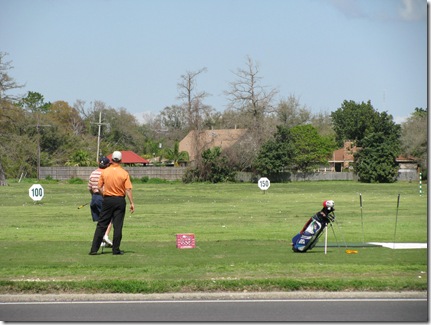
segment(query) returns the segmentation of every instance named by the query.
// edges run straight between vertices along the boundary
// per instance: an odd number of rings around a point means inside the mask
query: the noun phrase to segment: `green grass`
[[[89,207],[77,208],[91,199],[85,183],[71,184],[52,181],[40,181],[46,193],[42,201],[33,202],[27,194],[32,182],[10,182],[10,186],[0,188],[1,225],[0,230],[0,293],[27,292],[121,292],[134,293],[203,291],[340,290],[427,290],[427,249],[394,250],[380,247],[355,247],[360,253],[351,255],[345,253],[345,245],[353,247],[363,242],[362,220],[365,242],[393,242],[395,234],[397,242],[427,242],[427,185],[423,185],[423,195],[419,196],[419,184],[403,182],[392,184],[365,184],[354,182],[321,182],[273,183],[265,194],[254,183],[227,184],[134,183],[135,214],[126,214],[121,248],[127,252],[122,256],[113,256],[108,248],[103,255],[88,256],[95,227],[90,215]],[[334,199],[336,208],[337,224],[334,228],[336,236],[329,229],[328,240],[331,245],[325,256],[322,238],[319,246],[304,254],[292,253],[290,240],[313,214],[319,210],[324,199]],[[175,235],[179,233],[195,233],[197,247],[193,249],[176,249]],[[362,219],[359,203],[359,192],[363,199]],[[400,197],[398,216],[396,210],[398,193]]]

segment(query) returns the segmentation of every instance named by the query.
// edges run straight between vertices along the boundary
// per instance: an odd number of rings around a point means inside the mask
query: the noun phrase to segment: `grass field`
[[[347,181],[321,182],[272,183],[268,191],[263,192],[254,184],[246,183],[230,184],[134,183],[135,214],[126,213],[121,249],[127,253],[122,256],[113,256],[107,248],[104,255],[88,256],[95,227],[90,215],[89,206],[77,208],[91,199],[85,185],[41,181],[45,194],[43,200],[34,203],[27,193],[33,181],[27,180],[21,183],[9,182],[10,186],[0,187],[1,202],[0,253],[0,293],[33,292],[121,292],[134,293],[203,291],[340,290],[427,290],[427,249],[391,249],[379,247],[360,247],[364,242],[394,242],[427,243],[427,185],[423,184],[423,195],[419,195],[418,183],[368,184]],[[290,240],[313,214],[321,209],[322,202],[327,199],[335,200],[337,226],[328,231],[329,252],[324,255],[323,236],[318,247],[304,254],[292,253]],[[175,240],[178,233],[194,233],[196,240],[196,249],[177,249]],[[359,253],[350,255],[345,253],[345,246],[357,249]],[[359,192],[363,200],[362,218],[359,202]],[[397,216],[397,197],[400,193],[400,204]]]

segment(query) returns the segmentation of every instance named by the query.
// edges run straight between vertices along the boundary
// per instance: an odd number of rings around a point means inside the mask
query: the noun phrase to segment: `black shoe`
[[[120,250],[118,251],[113,252],[113,255],[123,255],[124,253],[125,252]]]
[[[89,252],[89,255],[97,255],[97,252]]]

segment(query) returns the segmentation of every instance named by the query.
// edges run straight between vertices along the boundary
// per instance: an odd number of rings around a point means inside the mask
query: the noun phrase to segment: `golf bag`
[[[326,226],[331,222],[335,220],[335,216],[333,213],[333,208],[329,210],[325,207],[308,220],[301,231],[296,235],[292,239],[292,250],[295,252],[305,252],[312,249],[316,245]]]

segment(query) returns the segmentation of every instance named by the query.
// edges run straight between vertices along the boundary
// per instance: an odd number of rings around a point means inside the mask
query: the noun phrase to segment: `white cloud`
[[[394,122],[397,124],[401,124],[405,122],[406,122],[406,121],[408,118],[408,116],[394,116]]]
[[[427,4],[425,1],[421,0],[402,0],[401,6],[400,6],[399,10],[399,14],[402,20],[409,21],[415,21],[425,19],[427,16]]]
[[[385,1],[363,0],[360,1],[356,0],[328,0],[328,3],[332,5],[332,6],[346,17],[351,19],[355,18],[360,19],[368,19],[372,21],[387,21],[400,20],[409,22],[423,20],[427,20],[427,2],[423,0],[391,0]]]
[[[152,121],[156,116],[157,114],[153,112],[147,111],[143,112],[133,113],[133,114],[139,123],[142,124],[148,123]]]
[[[360,6],[360,5],[357,1],[353,0],[330,0],[330,3],[339,11],[349,18],[360,18],[364,16],[364,13]]]

